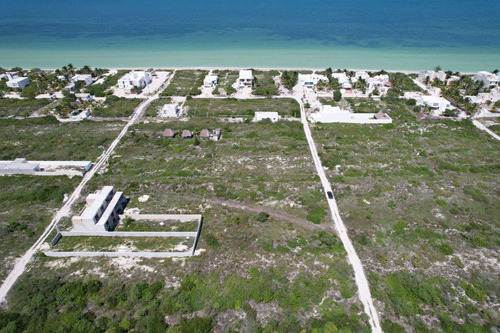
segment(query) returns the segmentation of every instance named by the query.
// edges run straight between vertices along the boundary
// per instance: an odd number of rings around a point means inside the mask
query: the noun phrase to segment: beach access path
[[[62,207],[56,213],[50,223],[38,239],[28,250],[23,256],[17,259],[14,267],[0,287],[0,305],[3,306],[7,303],[7,295],[17,280],[25,271],[28,264],[44,243],[47,238],[52,232],[62,218],[70,215],[72,206],[79,198],[84,187],[94,175],[108,160],[120,141],[127,132],[130,126],[132,126],[139,118],[148,105],[153,101],[159,98],[160,93],[163,89],[159,88],[155,95],[151,96],[136,107],[133,114],[130,119],[119,134],[104,153],[100,157],[94,167],[85,174],[82,180]],[[174,71],[162,87],[169,84],[174,75]]]
[[[480,122],[474,119],[473,118],[472,122],[477,128],[486,132],[491,135],[495,139],[500,141],[500,136],[495,133],[492,131],[486,126]]]

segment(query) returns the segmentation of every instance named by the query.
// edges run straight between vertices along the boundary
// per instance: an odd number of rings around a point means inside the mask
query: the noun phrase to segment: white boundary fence
[[[45,251],[44,254],[50,257],[98,257],[102,256],[107,257],[134,257],[157,258],[182,257],[187,257],[195,255],[196,248],[201,234],[203,219],[201,214],[180,215],[170,214],[129,214],[121,217],[129,217],[138,220],[147,220],[156,221],[175,220],[185,222],[198,220],[198,226],[197,231],[173,232],[167,232],[113,231],[106,232],[66,231],[59,231],[52,241],[50,246],[55,246],[62,237],[75,237],[79,236],[100,237],[195,237],[193,245],[190,251],[182,252],[112,252],[94,251],[90,252],[80,251],[67,251],[63,252],[51,251]]]

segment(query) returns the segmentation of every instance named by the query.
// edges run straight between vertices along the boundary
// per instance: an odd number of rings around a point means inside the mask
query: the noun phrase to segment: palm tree
[[[82,67],[80,71],[83,74],[90,74],[92,73],[92,69],[87,65],[86,65]]]

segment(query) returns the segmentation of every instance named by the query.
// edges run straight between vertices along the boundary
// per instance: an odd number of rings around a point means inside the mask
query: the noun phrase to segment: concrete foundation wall
[[[181,222],[196,221],[201,219],[202,215],[196,214],[125,214],[120,216],[120,219],[127,217],[129,217],[137,221],[142,220],[158,221],[173,220],[179,221]]]
[[[62,236],[66,237],[77,236],[86,236],[109,237],[196,237],[198,233],[197,231],[191,232],[151,232],[119,231],[113,231],[109,232],[101,231],[61,231]]]
[[[187,257],[192,256],[192,252],[79,252],[75,251],[67,252],[61,252],[47,251],[43,253],[50,257],[98,257],[102,256],[107,257],[132,257],[155,258],[160,258],[183,257]]]
[[[38,176],[71,176],[69,177],[76,176],[82,176],[85,174],[81,171],[71,170],[64,170],[59,171],[43,171],[31,173]]]

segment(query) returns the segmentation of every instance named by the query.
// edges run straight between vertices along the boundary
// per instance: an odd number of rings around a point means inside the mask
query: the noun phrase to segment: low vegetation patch
[[[201,94],[201,89],[199,88],[203,85],[203,81],[208,72],[209,71],[201,70],[177,70],[173,78],[170,83],[161,94],[163,96],[193,96]]]
[[[135,108],[144,100],[137,98],[130,98],[118,97],[113,95],[106,98],[103,106],[95,108],[92,113],[92,116],[99,117],[128,117],[132,115]]]
[[[198,98],[186,101],[185,105],[188,109],[188,115],[194,117],[232,117],[253,118],[256,111],[273,111],[277,112],[282,116],[287,116],[300,117],[300,109],[298,104],[295,100],[290,98],[270,99],[239,100],[234,98],[220,99],[200,99]]]
[[[0,117],[27,117],[33,113],[33,112],[37,111],[46,106],[50,103],[50,100],[44,99],[20,99],[7,98],[3,99],[0,99]]]

